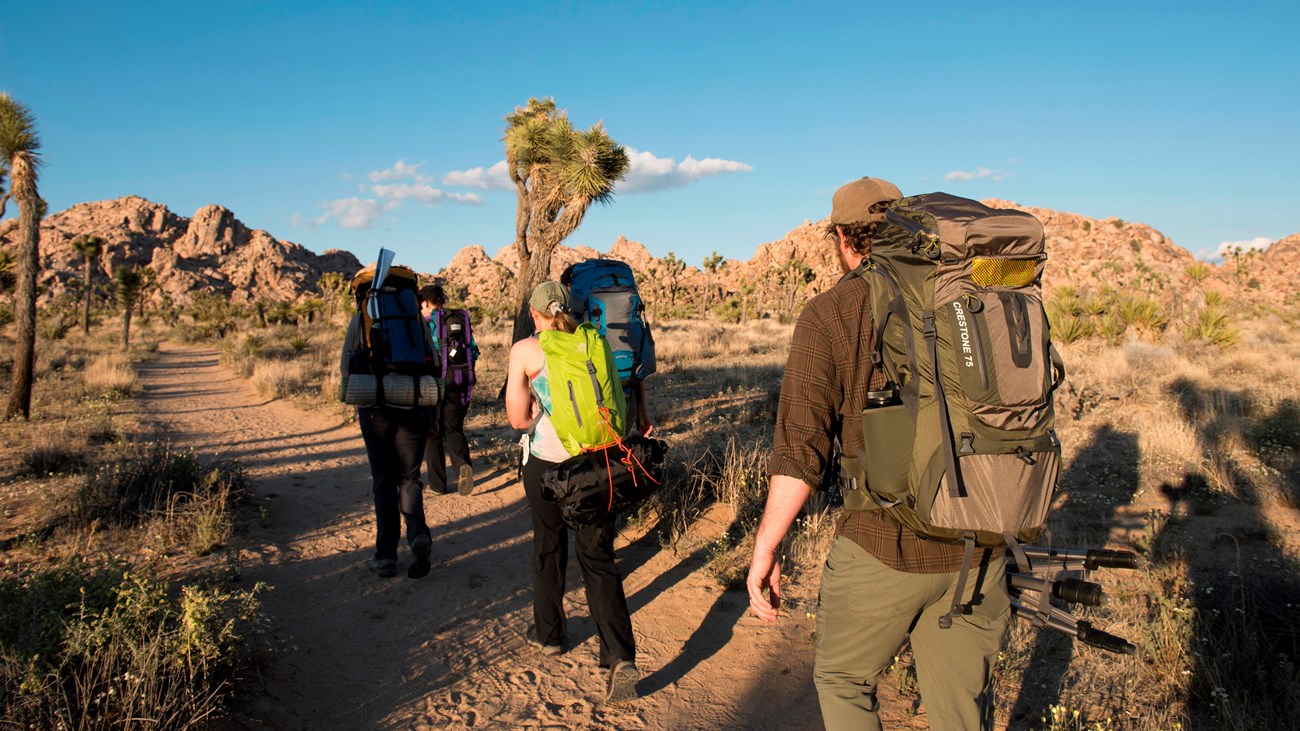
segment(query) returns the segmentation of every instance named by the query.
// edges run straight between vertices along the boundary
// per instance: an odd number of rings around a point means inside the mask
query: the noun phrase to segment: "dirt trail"
[[[409,553],[402,547],[399,578],[379,579],[363,566],[373,546],[373,517],[368,466],[357,426],[325,411],[306,411],[282,401],[269,401],[221,366],[217,352],[166,344],[139,370],[144,392],[138,405],[178,443],[201,454],[238,458],[250,472],[256,505],[265,508],[268,524],[249,517],[234,541],[246,586],[263,581],[275,588],[263,598],[285,651],[273,660],[262,683],[242,704],[236,724],[249,728],[300,729],[432,728],[813,729],[821,726],[811,679],[810,612],[815,608],[815,576],[795,591],[796,604],[776,626],[764,626],[747,613],[744,592],[725,592],[701,568],[708,557],[707,544],[687,555],[660,549],[652,536],[622,535],[617,545],[638,644],[642,699],[621,709],[601,706],[604,679],[597,666],[597,647],[575,561],[571,559],[567,601],[571,650],[557,658],[544,658],[523,640],[531,620],[530,525],[523,490],[511,470],[481,473],[473,497],[426,495],[426,514],[434,536],[433,572],[419,581],[403,576]]]

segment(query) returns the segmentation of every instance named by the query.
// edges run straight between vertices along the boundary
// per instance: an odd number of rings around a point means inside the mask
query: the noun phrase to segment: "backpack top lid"
[[[573,313],[580,319],[587,318],[587,301],[590,293],[597,288],[623,288],[636,292],[637,287],[631,266],[622,260],[595,258],[576,263],[566,268],[561,276],[560,283],[570,289]]]
[[[1020,210],[992,208],[978,201],[939,192],[903,198],[886,213],[886,223],[914,232],[923,228],[926,235],[937,236],[940,246],[940,255],[963,260],[984,253],[996,253],[1001,256],[1032,257],[1042,256],[1044,248],[1044,230],[1041,221],[1031,214]]]
[[[418,284],[418,276],[410,267],[403,265],[390,265],[383,285],[414,289]],[[355,296],[360,299],[365,297],[372,286],[375,273],[375,264],[371,263],[364,267],[355,274],[350,283],[350,287]]]

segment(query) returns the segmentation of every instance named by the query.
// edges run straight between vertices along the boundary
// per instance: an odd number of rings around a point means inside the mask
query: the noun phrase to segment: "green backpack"
[[[565,448],[573,456],[586,450],[607,446],[626,434],[626,406],[621,384],[610,347],[594,325],[584,322],[572,333],[548,329],[538,335],[545,356],[551,397],[551,421]]]
[[[978,202],[939,192],[903,199],[891,207],[873,239],[870,258],[858,272],[870,281],[875,346],[872,361],[884,369],[891,383],[884,392],[872,392],[862,415],[866,448],[866,492],[850,479],[845,506],[860,509],[883,509],[912,530],[932,540],[965,543],[967,567],[975,546],[1013,546],[1037,539],[1044,531],[1060,468],[1062,451],[1054,429],[1053,392],[1064,377],[1064,368],[1049,338],[1049,325],[1042,303],[1041,278],[1045,257],[1042,223],[1026,212],[990,208]]]

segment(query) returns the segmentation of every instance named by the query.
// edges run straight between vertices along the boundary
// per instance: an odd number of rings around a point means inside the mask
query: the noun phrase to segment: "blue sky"
[[[498,187],[503,117],[532,96],[554,98],[580,128],[602,120],[611,136],[634,152],[632,171],[610,206],[593,208],[569,242],[606,250],[620,234],[697,266],[712,250],[739,259],[805,221],[825,217],[833,189],[864,174],[889,179],[911,194],[934,190],[1148,223],[1195,253],[1210,256],[1224,242],[1269,242],[1300,231],[1300,55],[1293,38],[1300,16],[1295,3],[1016,3],[992,9],[973,3],[505,3],[165,2],[75,3],[6,3],[0,11],[0,88],[30,107],[37,119],[45,157],[40,189],[54,212],[80,202],[138,194],[187,217],[204,204],[223,204],[247,224],[318,251],[345,247],[366,261],[382,245],[422,271],[438,270],[463,246],[480,243],[492,255],[513,239],[515,193]]]

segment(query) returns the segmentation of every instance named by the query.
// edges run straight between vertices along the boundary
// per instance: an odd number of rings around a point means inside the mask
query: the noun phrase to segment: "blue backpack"
[[[561,282],[570,289],[573,313],[578,321],[592,322],[609,344],[619,376],[625,388],[655,372],[654,342],[644,316],[644,305],[640,297],[631,267],[619,260],[596,258],[573,264],[562,273]]]

